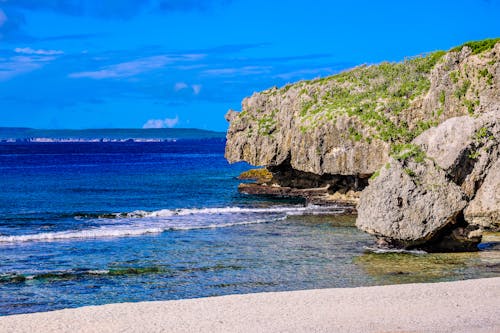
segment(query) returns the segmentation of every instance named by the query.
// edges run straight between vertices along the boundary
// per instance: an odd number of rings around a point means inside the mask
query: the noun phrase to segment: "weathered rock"
[[[469,204],[464,213],[467,222],[473,225],[477,225],[483,228],[496,231],[500,231],[500,159],[497,159],[493,166],[489,170],[488,174],[484,180],[483,184],[479,189],[474,198]]]
[[[437,249],[473,249],[481,237],[478,226],[495,229],[498,224],[498,174],[496,164],[499,158],[500,68],[500,43],[498,39],[471,43],[448,52],[436,52],[423,57],[410,58],[401,63],[384,63],[374,66],[361,66],[331,77],[295,83],[279,89],[273,88],[244,99],[241,112],[229,111],[225,118],[230,122],[225,155],[229,162],[246,161],[253,165],[264,166],[273,174],[272,180],[259,186],[241,185],[241,191],[287,196],[301,195],[306,198],[339,197],[364,190],[359,205],[358,224],[360,228],[377,236],[382,243],[411,247],[422,246]],[[424,157],[405,152],[395,160],[389,157],[408,145],[424,151]],[[367,179],[378,170],[381,174],[366,189]],[[320,195],[310,195],[317,190],[327,192]]]
[[[432,158],[447,174],[453,181],[461,187],[463,191],[469,198],[473,197],[477,189],[484,179],[490,167],[500,156],[499,144],[500,140],[500,100],[494,110],[482,114],[479,118],[467,116],[452,118],[439,125],[426,131],[416,138],[413,142],[421,147],[425,152],[427,157]]]
[[[238,176],[238,179],[243,180],[252,180],[256,181],[257,184],[266,184],[271,182],[273,178],[273,174],[265,168],[262,168],[258,169],[251,169],[242,173]]]
[[[466,116],[449,119],[437,127],[427,130],[413,141],[414,153],[404,152],[405,157],[400,160],[392,159],[387,168],[382,168],[378,177],[363,191],[358,208],[359,212],[357,226],[362,230],[383,238],[386,243],[409,247],[422,245],[431,249],[464,250],[471,250],[481,239],[477,226],[492,228],[493,225],[498,225],[499,176],[498,171],[500,128],[500,110],[494,110],[475,118]],[[472,203],[464,220],[463,210],[473,197]],[[416,156],[419,151],[422,156],[418,162]],[[475,190],[483,183],[477,195]]]
[[[366,232],[387,239],[391,244],[407,247],[414,247],[430,241],[442,230],[449,225],[456,223],[457,217],[466,205],[463,194],[459,186],[447,180],[445,172],[428,160],[422,163],[409,162],[390,159],[390,167],[381,169],[380,174],[362,193],[358,207],[357,227]]]
[[[355,213],[357,209],[355,208],[359,201],[359,192],[353,191],[351,190],[345,193],[336,192],[332,194],[330,192],[329,186],[317,188],[308,188],[300,189],[273,184],[243,183],[238,186],[238,189],[241,193],[253,195],[261,195],[277,197],[300,198],[305,200],[307,204],[322,205],[334,205],[344,207],[346,212]]]
[[[442,58],[431,56],[401,64],[382,64],[378,66],[362,66],[330,78],[301,82],[279,89],[273,88],[244,99],[241,112],[230,111],[225,117],[231,122],[227,133],[226,157],[230,162],[245,161],[257,166],[279,166],[288,159],[292,169],[318,174],[347,175],[370,175],[387,162],[391,142],[420,131],[424,128],[438,124],[449,118],[474,113],[478,114],[497,106],[500,93],[500,42],[493,49],[474,55],[468,47],[462,48],[460,52],[448,52]],[[408,92],[407,86],[412,87]]]

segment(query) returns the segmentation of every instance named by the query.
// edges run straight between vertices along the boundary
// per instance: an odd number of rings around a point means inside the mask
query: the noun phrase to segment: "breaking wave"
[[[31,234],[11,235],[0,235],[0,243],[8,243],[38,241],[50,241],[70,239],[84,239],[107,238],[156,234],[167,231],[220,228],[253,224],[276,222],[286,219],[289,215],[326,214],[338,214],[343,212],[341,208],[314,206],[277,206],[266,208],[250,208],[234,207],[166,210],[150,211],[135,211],[128,213],[118,213],[97,215],[97,217],[89,219],[95,226],[77,230],[69,230]],[[85,219],[89,215],[76,215],[75,219]]]

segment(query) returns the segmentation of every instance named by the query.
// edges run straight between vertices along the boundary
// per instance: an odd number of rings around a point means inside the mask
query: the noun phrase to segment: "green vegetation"
[[[483,69],[478,71],[479,76],[482,78],[486,78],[486,80],[487,84],[491,86],[493,83],[493,78],[494,78],[493,74],[491,74],[487,68],[485,68]]]
[[[349,130],[349,138],[352,140],[357,142],[361,140],[362,139],[362,135],[356,129],[352,127],[350,127]]]
[[[487,138],[491,137],[492,135],[488,130],[486,127],[482,127],[475,133],[473,138],[476,143],[478,143],[482,141]]]
[[[467,107],[468,113],[471,115],[473,115],[476,107],[477,106],[479,105],[479,100],[473,100],[475,101],[468,100],[464,100],[463,104]]]
[[[380,174],[380,170],[378,170],[372,174],[369,179],[371,180],[375,180]]]
[[[475,132],[472,138],[473,139],[475,144],[475,148],[470,151],[467,157],[474,160],[478,159],[481,154],[481,146],[483,145],[484,141],[494,139],[493,134],[489,131],[487,127],[481,127],[480,129]]]
[[[482,153],[478,150],[470,153],[469,152],[468,158],[475,160],[478,159],[481,154]]]
[[[454,95],[459,99],[460,99],[465,96],[471,84],[471,81],[469,80],[465,80],[463,84],[454,92]]]
[[[415,177],[416,175],[416,174],[413,170],[409,168],[405,168],[404,171],[405,173],[411,177]]]
[[[459,52],[466,46],[470,48],[471,48],[473,54],[479,54],[483,52],[487,51],[491,49],[495,46],[496,43],[500,41],[500,38],[495,38],[491,39],[487,39],[479,41],[473,41],[467,42],[462,45],[455,47],[450,50],[452,52]]]
[[[287,85],[280,89],[273,88],[263,93],[288,99],[294,104],[293,108],[299,113],[298,126],[301,132],[305,133],[325,123],[334,124],[346,115],[353,121],[342,136],[354,142],[365,142],[370,144],[375,140],[380,140],[389,144],[393,156],[400,159],[413,158],[421,162],[425,157],[420,151],[408,143],[424,131],[437,125],[447,110],[463,113],[467,110],[472,116],[479,105],[480,92],[475,84],[476,78],[485,80],[492,85],[494,77],[489,67],[478,70],[467,65],[452,67],[441,62],[441,70],[448,71],[449,79],[453,84],[451,92],[443,89],[437,95],[439,103],[431,114],[412,113],[414,108],[420,108],[420,100],[430,89],[430,72],[447,52],[438,51],[429,54],[408,58],[399,63],[387,62],[376,65],[363,65],[336,75]],[[256,123],[254,133],[269,136],[273,134],[277,127],[276,114],[278,110],[260,113],[254,110],[251,120]],[[475,55],[492,48],[500,38],[466,43],[450,51],[459,51],[466,46],[471,48]],[[459,110],[455,110],[456,101],[454,97],[459,100]],[[271,107],[264,107],[264,111],[269,111]],[[491,59],[489,66],[496,63]]]
[[[362,66],[333,76],[312,81],[304,81],[300,83],[301,95],[307,96],[303,101],[300,114],[305,124],[300,129],[305,132],[309,127],[313,127],[324,120],[333,121],[340,115],[346,115],[358,118],[362,124],[372,129],[370,137],[364,139],[368,142],[377,139],[392,143],[403,143],[409,141],[422,132],[422,128],[410,129],[406,122],[395,120],[397,115],[410,106],[411,101],[427,92],[430,86],[428,75],[432,69],[446,52],[439,51],[423,56],[409,58],[399,63],[391,63],[387,62],[374,66]],[[360,141],[364,137],[354,129],[350,129],[348,134],[353,141]],[[321,84],[325,87],[319,91],[304,88],[311,83]],[[435,123],[430,123],[422,127],[426,129]]]
[[[274,131],[275,130],[277,121],[276,121],[275,117],[278,110],[273,110],[269,115],[265,115],[260,117],[258,120],[258,130],[259,134],[264,135],[271,135]]]
[[[446,97],[445,92],[443,91],[441,91],[440,95],[439,100],[442,106],[443,105],[444,105]]]
[[[418,163],[422,163],[426,157],[425,152],[418,146],[414,144],[407,143],[405,144],[396,144],[391,147],[391,156],[400,161],[404,161],[412,157],[414,161]]]
[[[449,75],[450,79],[454,84],[458,83],[458,77],[459,75],[457,71],[451,71]]]

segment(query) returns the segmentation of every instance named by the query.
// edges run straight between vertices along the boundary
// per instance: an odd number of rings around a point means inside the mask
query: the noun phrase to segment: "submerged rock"
[[[253,180],[257,182],[257,184],[266,184],[272,181],[273,177],[273,174],[265,168],[262,168],[258,169],[251,169],[242,173],[238,176],[238,179],[243,180]]]

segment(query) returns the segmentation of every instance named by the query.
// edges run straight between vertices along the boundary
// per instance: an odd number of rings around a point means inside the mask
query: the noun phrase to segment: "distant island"
[[[71,129],[42,129],[24,128],[0,127],[0,141],[5,143],[10,142],[124,142],[128,141],[141,142],[157,142],[183,140],[218,139],[225,139],[225,133],[206,130],[187,128],[136,129],[83,129],[79,130]]]

